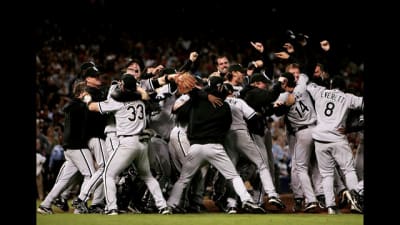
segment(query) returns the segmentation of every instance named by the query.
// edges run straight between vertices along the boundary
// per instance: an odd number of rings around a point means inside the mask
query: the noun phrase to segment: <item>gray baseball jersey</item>
[[[224,145],[229,156],[236,167],[239,157],[240,152],[258,167],[260,179],[263,185],[263,188],[269,197],[278,197],[272,178],[267,162],[268,157],[265,151],[261,150],[252,139],[249,133],[245,119],[248,120],[256,114],[255,110],[248,105],[244,100],[233,97],[227,97],[225,101],[228,102],[231,108],[232,118],[232,123],[226,139]],[[231,199],[228,203],[228,207],[236,207]]]
[[[139,176],[146,184],[154,198],[156,206],[160,209],[167,206],[158,182],[151,174],[148,156],[148,144],[139,141],[139,135],[146,126],[146,120],[145,105],[141,100],[137,100],[128,102],[117,102],[111,98],[107,100],[99,103],[99,108],[101,113],[114,112],[116,123],[117,136],[119,137],[119,146],[112,154],[106,166],[104,174],[104,184],[106,196],[106,210],[110,210],[117,209],[116,184],[116,177],[133,162],[138,170]]]
[[[326,207],[336,206],[334,190],[334,172],[336,163],[345,176],[345,182],[349,190],[356,190],[358,187],[358,179],[355,171],[353,155],[348,142],[346,135],[340,132],[338,129],[344,127],[349,109],[363,109],[363,98],[351,94],[345,93],[340,90],[336,89],[329,90],[324,87],[316,85],[315,83],[310,83],[307,87],[307,89],[315,100],[315,107],[317,114],[317,125],[314,129],[312,135],[315,140],[315,146],[316,154],[321,175],[323,178],[323,187],[326,199]]]
[[[316,202],[317,201],[316,197],[309,173],[309,168],[312,167],[310,163],[311,154],[314,152],[314,144],[312,136],[312,130],[316,122],[317,118],[312,100],[307,90],[308,77],[304,74],[300,74],[298,81],[292,93],[295,97],[295,104],[291,106],[286,116],[295,134],[296,139],[294,147],[294,151],[292,156],[292,160],[295,164],[294,171],[298,176],[305,199],[306,203]],[[318,179],[320,178],[316,177],[314,178]]]
[[[317,113],[317,117],[318,125],[314,128],[313,137],[314,139],[322,141],[330,142],[346,140],[346,135],[340,133],[338,128],[345,127],[348,111],[350,109],[363,109],[363,98],[356,96],[352,94],[346,93],[336,89],[331,90],[327,90],[325,87],[319,86],[314,83],[310,83],[307,87],[307,89],[315,101],[315,109]]]
[[[99,104],[100,113],[114,112],[114,114],[116,121],[116,128],[117,136],[135,135],[139,134],[145,129],[146,125],[146,116],[145,107],[144,103],[140,100],[133,101],[129,102],[118,102],[110,98],[105,101],[97,103]]]

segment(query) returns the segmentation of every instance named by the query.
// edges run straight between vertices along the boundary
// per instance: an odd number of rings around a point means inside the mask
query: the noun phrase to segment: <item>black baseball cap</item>
[[[99,77],[101,73],[99,68],[95,66],[93,66],[88,68],[84,71],[83,78],[90,77]]]
[[[296,85],[295,79],[293,74],[289,72],[285,72],[280,75],[283,77],[285,77],[288,81],[288,83],[287,83],[289,87],[295,87]]]
[[[129,74],[124,74],[121,79],[122,83],[123,83],[124,87],[125,90],[131,92],[136,90],[137,82],[137,81],[133,75]]]
[[[208,82],[208,86],[211,88],[215,89],[221,85],[223,84],[224,80],[222,77],[218,76],[210,76]]]
[[[255,73],[251,75],[250,78],[250,83],[258,82],[260,81],[266,83],[270,83],[270,81],[267,77],[260,73]]]
[[[239,71],[243,73],[247,70],[241,66],[243,65],[239,64],[234,64],[230,66],[229,65],[228,71],[230,72],[235,71]]]

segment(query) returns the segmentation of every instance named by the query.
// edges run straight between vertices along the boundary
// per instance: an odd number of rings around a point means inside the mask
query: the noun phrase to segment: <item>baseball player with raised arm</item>
[[[345,176],[345,182],[352,196],[348,196],[351,203],[351,210],[362,213],[362,210],[357,201],[359,197],[357,191],[358,179],[355,171],[353,154],[348,142],[346,135],[340,131],[345,125],[348,113],[350,109],[363,109],[363,97],[359,97],[348,93],[343,93],[346,87],[346,83],[342,77],[336,76],[331,80],[331,90],[313,83],[307,84],[307,89],[315,101],[315,106],[318,122],[313,131],[312,136],[315,141],[315,149],[319,168],[323,181],[323,187],[326,199],[326,204],[329,214],[338,214],[335,200],[334,187],[334,174],[335,166],[338,165]]]
[[[106,165],[103,178],[106,197],[106,210],[107,215],[118,215],[118,210],[116,192],[116,177],[133,162],[138,170],[139,176],[146,184],[149,190],[153,196],[156,204],[161,214],[171,214],[170,208],[168,207],[164,198],[159,184],[150,171],[148,156],[148,143],[145,141],[141,141],[140,135],[146,126],[146,115],[145,106],[142,100],[147,93],[136,86],[137,81],[132,75],[124,74],[118,88],[111,94],[111,98],[101,102],[92,102],[89,94],[85,99],[88,105],[90,111],[97,111],[103,114],[109,112],[114,113],[116,122],[117,135],[119,139],[119,144],[118,148],[114,150]]]

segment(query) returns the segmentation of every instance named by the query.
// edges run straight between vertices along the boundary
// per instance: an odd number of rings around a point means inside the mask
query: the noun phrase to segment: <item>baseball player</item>
[[[54,201],[71,183],[76,173],[80,172],[84,177],[82,185],[83,186],[87,183],[95,172],[93,155],[88,148],[87,119],[88,111],[85,104],[82,100],[85,93],[85,89],[86,87],[85,82],[78,82],[73,89],[73,99],[65,106],[63,110],[65,114],[65,127],[63,136],[66,161],[60,170],[56,181],[53,187],[44,200],[40,205],[37,210],[40,214],[53,214],[51,206]]]
[[[262,213],[266,211],[254,203],[252,197],[247,191],[242,179],[241,179],[232,162],[229,158],[222,144],[229,129],[232,121],[232,115],[228,103],[224,102],[222,106],[216,107],[207,100],[207,92],[202,91],[195,87],[189,92],[190,96],[190,100],[186,104],[190,104],[190,112],[189,123],[187,133],[191,145],[179,178],[177,182],[175,183],[168,200],[168,205],[174,208],[178,206],[184,189],[201,166],[207,163],[212,164],[227,180],[231,180],[235,190],[242,202],[242,208],[249,212]],[[215,75],[210,81],[210,93],[222,99],[226,98],[226,92],[223,87],[223,78]]]
[[[229,93],[225,101],[230,105],[232,114],[232,123],[225,140],[225,144],[226,150],[234,165],[236,165],[239,159],[239,154],[243,154],[252,162],[257,166],[260,179],[263,185],[263,190],[267,193],[271,203],[272,203],[272,199],[283,208],[283,204],[279,197],[274,186],[267,162],[267,158],[266,151],[261,150],[254,142],[249,133],[247,126],[246,120],[250,120],[256,116],[256,112],[242,99],[233,97],[234,88],[228,83],[223,84],[225,85]],[[234,208],[230,213],[235,213],[236,203],[233,198],[228,198],[228,208]]]
[[[187,126],[189,122],[189,116],[188,111],[189,109],[188,104],[184,104],[191,98],[188,94],[183,94],[178,97],[175,102],[172,108],[172,112],[175,117],[175,127],[171,131],[170,135],[169,148],[171,159],[179,175],[182,170],[182,165],[186,162],[186,157],[190,148],[190,143],[187,137],[186,130],[187,132]],[[179,205],[179,209],[183,212],[187,211],[192,212],[201,212],[205,210],[203,203],[205,180],[206,175],[208,170],[208,165],[205,165],[195,174],[190,184],[186,188],[184,196],[181,203]],[[201,85],[202,85],[202,82],[197,82]]]
[[[357,175],[356,175],[353,156],[346,136],[339,129],[344,127],[349,109],[363,109],[363,97],[359,97],[348,93],[344,93],[346,85],[343,77],[335,76],[331,81],[331,89],[329,90],[324,87],[311,83],[307,85],[307,89],[315,101],[315,106],[318,122],[313,131],[312,136],[315,141],[315,149],[320,172],[323,180],[323,187],[326,199],[326,204],[329,214],[337,214],[334,190],[334,170],[336,163],[345,176],[346,184],[352,195],[348,197],[351,203],[351,209],[361,213],[362,210],[357,201],[358,195],[356,190],[358,183]]]
[[[89,112],[87,118],[88,122],[87,131],[89,137],[88,144],[89,149],[91,150],[95,158],[95,160],[98,166],[96,172],[92,175],[91,179],[87,184],[82,186],[81,191],[77,198],[72,202],[75,209],[74,213],[78,214],[81,213],[88,213],[87,203],[93,192],[92,207],[97,208],[98,205],[101,209],[104,205],[104,191],[101,185],[104,168],[108,158],[108,153],[105,146],[105,136],[104,132],[107,121],[107,117],[97,112]],[[94,101],[101,101],[106,99],[107,94],[99,77],[101,73],[97,66],[93,66],[86,69],[83,75],[83,77],[86,83],[86,90],[91,96]]]
[[[104,182],[104,187],[106,195],[106,204],[107,215],[118,215],[118,211],[116,193],[116,177],[134,161],[140,177],[143,181],[144,180],[149,190],[153,196],[156,204],[161,214],[172,214],[163,196],[158,182],[151,174],[148,157],[148,143],[140,140],[140,135],[146,126],[146,116],[145,105],[141,99],[147,94],[141,89],[136,87],[137,80],[129,74],[125,74],[122,78],[120,83],[120,87],[113,92],[112,98],[101,102],[92,102],[89,94],[85,100],[88,105],[90,111],[97,111],[103,114],[109,112],[114,113],[116,122],[117,135],[119,139],[119,144],[118,148],[114,150],[106,165],[103,178]]]
[[[312,100],[306,89],[308,78],[305,74],[301,74],[296,83],[294,75],[290,72],[284,72],[279,79],[281,81],[283,90],[295,96],[294,104],[290,106],[286,115],[290,126],[294,133],[296,140],[294,148],[294,153],[291,157],[295,164],[295,172],[298,175],[301,187],[305,197],[305,206],[304,211],[307,212],[314,210],[318,207],[316,196],[314,191],[309,173],[310,160],[312,152],[314,151],[313,144],[313,140],[311,135],[313,127],[315,126],[317,119]],[[279,99],[276,103],[283,104]]]
[[[281,86],[280,82],[276,82],[270,91],[268,88],[269,79],[260,73],[256,73],[251,76],[250,85],[246,85],[240,93],[240,97],[245,100],[247,104],[255,110],[260,116],[255,120],[251,120],[247,121],[248,126],[250,134],[257,145],[260,149],[264,150],[267,154],[267,159],[270,173],[274,175],[274,163],[272,151],[272,148],[267,149],[265,142],[265,132],[267,124],[267,117],[273,114],[273,103],[278,97],[281,91]],[[279,199],[272,196],[272,197],[268,199],[269,203],[270,203],[281,209],[285,208],[285,206]]]

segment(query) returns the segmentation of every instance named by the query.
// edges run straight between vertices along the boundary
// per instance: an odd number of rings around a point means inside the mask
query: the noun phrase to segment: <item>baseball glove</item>
[[[175,82],[177,85],[179,93],[184,94],[190,91],[194,88],[196,84],[196,80],[194,76],[189,73],[185,72],[186,73],[180,74],[175,78]]]

